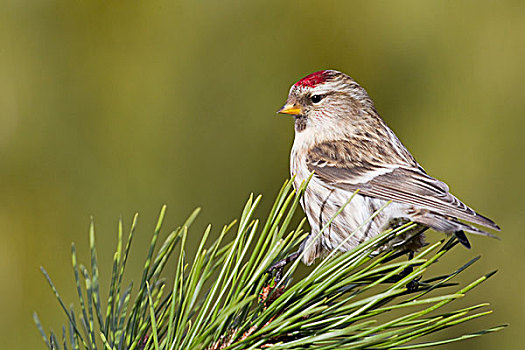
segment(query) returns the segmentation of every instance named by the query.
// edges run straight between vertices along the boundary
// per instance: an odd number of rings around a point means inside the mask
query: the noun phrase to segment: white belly
[[[322,257],[328,252],[338,248],[342,251],[347,251],[379,234],[388,228],[394,219],[407,218],[405,205],[394,203],[389,204],[372,219],[370,219],[372,215],[387,203],[387,201],[363,196],[356,194],[339,215],[335,216],[337,212],[352,196],[354,192],[333,188],[327,185],[314,175],[310,181],[302,199],[301,203],[311,227],[311,233],[302,246],[306,251],[303,261],[309,265],[318,257]],[[300,157],[293,157],[294,153],[292,150],[291,167],[291,174],[296,176],[294,183],[295,188],[299,188],[302,182],[310,176],[306,164],[300,164]],[[320,236],[319,232],[333,219],[330,225],[326,227]]]

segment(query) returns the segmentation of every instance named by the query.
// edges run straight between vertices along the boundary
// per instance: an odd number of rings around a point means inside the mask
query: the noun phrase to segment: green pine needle
[[[432,267],[437,263],[446,264],[445,255],[450,253],[457,243],[455,238],[433,243],[423,249],[412,259],[396,258],[396,251],[373,254],[390,240],[414,227],[411,223],[387,231],[345,253],[334,250],[304,277],[298,280],[296,272],[301,260],[294,261],[277,278],[268,268],[296,250],[307,235],[303,229],[304,219],[295,227],[289,227],[307,183],[294,192],[291,179],[284,183],[266,219],[262,221],[254,217],[262,197],[250,195],[239,219],[223,227],[215,240],[211,240],[213,229],[208,225],[193,257],[186,256],[186,246],[190,227],[201,209],[195,210],[182,226],[170,232],[158,249],[157,244],[166,212],[166,206],[162,207],[151,241],[138,288],[133,291],[133,282],[122,291],[122,282],[132,241],[137,229],[137,215],[133,220],[128,238],[124,246],[122,219],[118,223],[116,251],[113,256],[107,299],[101,299],[98,261],[93,220],[89,229],[90,255],[89,270],[77,262],[76,247],[72,245],[73,286],[77,291],[80,309],[77,315],[72,307],[68,310],[47,272],[42,271],[66,316],[66,324],[62,328],[61,343],[52,330],[47,336],[35,312],[33,318],[46,347],[50,349],[152,349],[156,350],[187,349],[217,350],[222,349],[258,349],[270,346],[274,349],[310,348],[321,349],[411,349],[432,347],[477,337],[503,329],[506,324],[450,338],[442,332],[443,340],[420,342],[423,337],[490,314],[487,303],[443,311],[444,306],[453,303],[460,305],[470,291],[492,276],[494,272],[478,277],[462,288],[453,280],[476,262],[479,256],[447,274],[431,277]],[[416,292],[407,289],[407,283],[425,276]],[[166,284],[165,267],[175,275],[172,283]],[[399,275],[410,266],[413,272]],[[329,227],[331,220],[319,234]]]

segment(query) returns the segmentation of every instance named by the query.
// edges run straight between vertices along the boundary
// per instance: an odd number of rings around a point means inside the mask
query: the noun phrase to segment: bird
[[[408,222],[416,223],[415,228],[387,244],[383,249],[401,248],[413,254],[426,244],[423,232],[429,228],[449,235],[453,235],[467,248],[471,247],[465,232],[498,238],[492,234],[477,227],[473,224],[500,231],[500,227],[492,220],[476,212],[449,192],[447,184],[429,175],[411,154],[380,116],[366,90],[348,75],[336,70],[323,70],[307,75],[291,86],[285,105],[277,112],[294,117],[295,136],[290,156],[290,171],[296,191],[307,178],[311,178],[300,201],[312,229],[299,248],[304,263],[309,266],[318,258],[322,258],[335,249],[345,252],[389,229]],[[355,192],[357,193],[339,214],[335,216]],[[386,204],[385,208],[370,220],[371,216]],[[332,222],[322,231],[332,218]]]

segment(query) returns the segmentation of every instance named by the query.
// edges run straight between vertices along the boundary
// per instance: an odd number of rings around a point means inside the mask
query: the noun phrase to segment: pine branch
[[[151,242],[138,289],[133,290],[133,283],[122,291],[121,286],[131,244],[136,228],[136,215],[124,249],[122,220],[119,224],[108,295],[104,305],[101,297],[94,224],[90,225],[90,271],[77,263],[75,245],[71,246],[75,286],[79,298],[80,312],[66,307],[47,272],[42,270],[67,318],[60,337],[52,331],[47,336],[35,312],[34,319],[47,349],[174,349],[231,350],[268,348],[277,349],[307,348],[324,349],[410,349],[431,347],[480,336],[503,329],[506,324],[452,338],[441,332],[443,340],[421,342],[422,337],[489,314],[488,303],[450,310],[443,307],[459,300],[494,274],[489,272],[462,288],[452,281],[480,258],[475,258],[448,274],[428,277],[434,264],[446,262],[443,256],[450,253],[458,242],[453,238],[429,245],[410,260],[403,260],[395,250],[373,255],[379,247],[414,227],[413,223],[389,230],[345,253],[333,252],[306,276],[293,282],[300,259],[289,265],[284,273],[276,275],[269,267],[296,251],[306,235],[303,229],[304,219],[293,229],[290,224],[306,185],[294,192],[290,179],[284,183],[263,226],[253,215],[262,198],[250,196],[238,221],[224,226],[217,240],[208,243],[212,226],[206,228],[196,253],[192,259],[185,254],[188,231],[200,210],[195,210],[183,225],[170,233],[157,250],[157,244],[166,210],[162,208]],[[168,268],[176,273],[171,287],[165,283],[163,272],[170,256],[177,255],[175,265]],[[416,292],[406,285],[424,275]],[[412,272],[400,275],[410,267]]]

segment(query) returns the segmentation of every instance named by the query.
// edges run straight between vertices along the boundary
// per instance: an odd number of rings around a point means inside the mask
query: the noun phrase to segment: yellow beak
[[[301,111],[300,107],[295,104],[286,104],[280,109],[279,109],[277,113],[287,114],[292,115],[300,115],[302,111]]]

